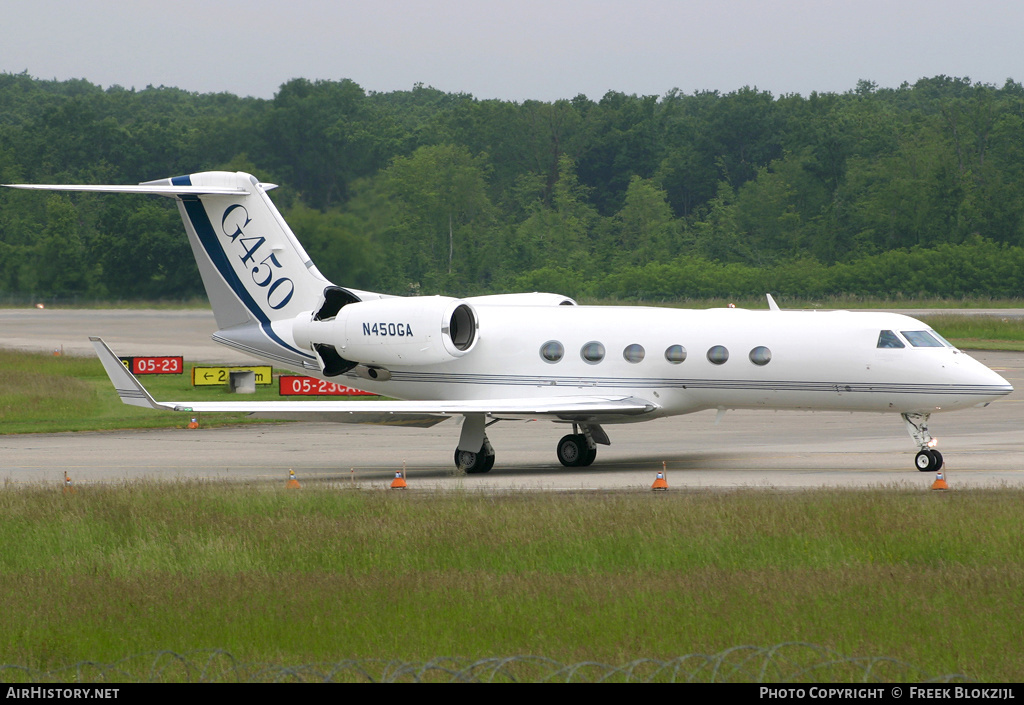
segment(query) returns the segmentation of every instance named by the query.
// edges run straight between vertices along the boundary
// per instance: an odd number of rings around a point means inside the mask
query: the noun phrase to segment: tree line
[[[1024,284],[1024,87],[1012,80],[999,87],[941,75],[887,90],[864,80],[845,93],[776,96],[754,88],[645,96],[610,92],[597,101],[582,96],[553,102],[482,100],[418,85],[407,91],[373,93],[350,81],[290,80],[269,100],[150,87],[143,90],[103,89],[84,80],[43,81],[24,74],[0,74],[0,182],[132,183],[210,169],[243,170],[280,185],[273,198],[321,270],[336,283],[391,293],[477,294],[513,290],[550,290],[574,296],[653,301],[772,293],[809,298],[839,294],[1020,297]],[[167,198],[15,192],[0,189],[0,296],[179,299],[203,295],[177,212]]]

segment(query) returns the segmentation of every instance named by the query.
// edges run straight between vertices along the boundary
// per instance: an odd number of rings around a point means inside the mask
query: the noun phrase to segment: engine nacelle
[[[460,299],[437,297],[401,297],[346,303],[331,320],[298,319],[292,327],[296,343],[316,352],[324,364],[324,375],[338,374],[359,364],[388,366],[437,364],[461,357],[472,350],[478,339],[478,319],[473,307]]]

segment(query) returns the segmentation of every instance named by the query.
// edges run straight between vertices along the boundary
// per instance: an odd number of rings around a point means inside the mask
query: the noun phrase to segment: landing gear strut
[[[927,426],[930,414],[912,413],[903,413],[902,415],[909,434],[920,449],[915,458],[915,467],[922,472],[931,472],[939,470],[943,465],[944,461],[941,453],[933,447],[935,440],[931,435]]]

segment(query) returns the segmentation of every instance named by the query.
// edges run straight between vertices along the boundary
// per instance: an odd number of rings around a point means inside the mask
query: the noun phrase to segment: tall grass
[[[772,492],[548,495],[462,493],[431,495],[321,489],[295,491],[205,484],[136,484],[117,487],[83,487],[73,496],[48,487],[0,491],[0,584],[10,608],[0,611],[0,659],[37,668],[54,667],[79,659],[111,660],[148,650],[224,648],[244,659],[295,663],[356,658],[423,660],[447,654],[467,658],[531,653],[569,662],[590,659],[612,663],[791,641],[814,642],[847,654],[895,657],[936,673],[962,672],[981,680],[1019,680],[1024,674],[1018,639],[1024,625],[1019,608],[1024,552],[1019,537],[1021,492],[1013,490],[921,494],[892,490],[780,494]]]

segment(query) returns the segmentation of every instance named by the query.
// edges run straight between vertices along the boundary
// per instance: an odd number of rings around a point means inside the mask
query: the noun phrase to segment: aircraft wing
[[[144,387],[99,337],[89,337],[121,400],[127,404],[157,409],[184,412],[237,412],[250,413],[269,418],[306,418],[310,420],[322,420],[375,423],[389,423],[381,420],[382,415],[429,416],[437,419],[431,423],[420,423],[413,419],[397,419],[387,425],[433,425],[452,415],[487,414],[515,417],[550,416],[570,420],[617,416],[636,416],[656,411],[659,407],[651,402],[633,397],[611,396],[574,396],[473,400],[390,401],[244,401],[231,402],[211,401],[156,401]]]

